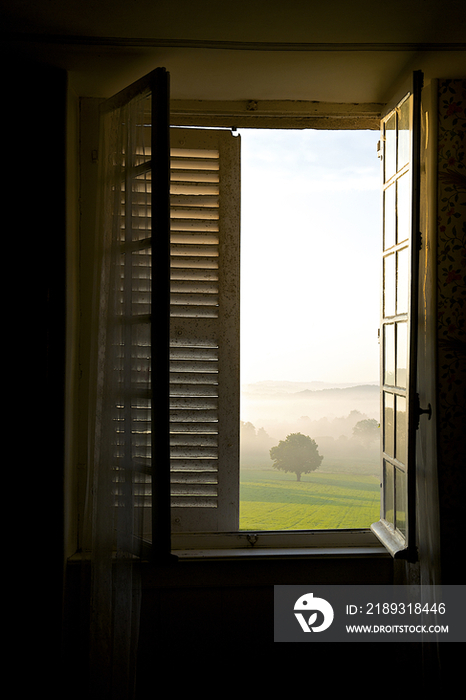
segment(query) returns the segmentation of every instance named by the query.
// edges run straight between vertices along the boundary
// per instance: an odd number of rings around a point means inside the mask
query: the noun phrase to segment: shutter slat
[[[218,443],[218,439],[216,434],[208,434],[198,433],[194,434],[188,433],[171,433],[170,438],[170,443],[173,447],[177,447],[181,449],[185,447],[194,449],[201,448],[206,448],[217,447]]]
[[[170,361],[170,371],[174,373],[177,372],[198,372],[202,373],[207,372],[218,373],[217,364],[215,360],[206,361],[193,359],[194,360],[189,360]]]
[[[210,508],[218,508],[217,499],[217,494],[210,499],[203,497],[196,498],[191,496],[187,496],[186,498],[181,497],[175,498],[171,497],[171,508],[183,508],[185,509],[194,508],[198,509],[199,508],[205,509]]]
[[[218,195],[211,195],[207,194],[203,195],[175,194],[170,194],[170,207],[175,211],[179,209],[188,207],[203,210],[210,208],[218,210],[220,201]]]
[[[174,306],[171,311],[172,318],[188,318],[211,319],[218,318],[218,311],[216,307],[202,306]]]
[[[179,457],[188,458],[198,457],[202,458],[206,457],[213,458],[217,457],[218,449],[217,445],[210,446],[186,445],[181,446],[177,445],[171,445],[170,450],[171,454],[171,458]]]
[[[171,170],[185,170],[194,169],[202,171],[207,170],[219,170],[219,165],[218,158],[212,157],[214,158],[207,159],[200,157],[185,158],[181,157],[172,157],[170,164]]]
[[[171,170],[171,179],[173,183],[191,183],[193,182],[201,184],[210,183],[219,183],[219,175],[217,171],[191,170]]]
[[[218,461],[215,459],[204,458],[198,459],[185,459],[181,458],[177,459],[172,458],[170,462],[171,470],[178,478],[184,473],[186,473],[186,478],[189,478],[189,474],[194,473],[205,473],[209,472],[213,474],[218,472]]]
[[[204,294],[184,293],[182,294],[171,294],[170,301],[172,305],[188,305],[188,301],[192,305],[199,306],[206,305],[210,306],[218,304],[218,294],[209,293],[211,294]]]
[[[211,258],[218,258],[218,245],[213,245],[209,243],[205,243],[204,245],[200,244],[176,244],[171,246],[171,255],[172,259],[179,257],[184,258],[182,257],[196,258],[194,257],[202,258],[206,257]]]
[[[218,183],[183,182],[172,182],[170,188],[171,195],[192,195],[196,196],[215,195],[219,195],[219,187]]]
[[[218,280],[218,268],[206,268],[202,269],[200,268],[194,269],[178,267],[173,266],[171,272],[171,280],[181,282],[185,280],[189,282],[200,281],[213,282]]]
[[[218,269],[218,262],[217,257],[213,258],[204,258],[185,256],[171,256],[171,267],[189,270],[195,271],[201,269],[209,270]]]
[[[219,228],[218,220],[212,219],[204,219],[182,218],[180,219],[171,219],[170,226],[170,231],[173,232],[197,232],[196,231],[209,233],[218,232]]]
[[[173,433],[177,433],[181,434],[185,431],[192,433],[198,432],[205,434],[211,433],[216,435],[218,432],[218,421],[206,422],[195,422],[191,420],[183,422],[176,422],[171,419],[170,422],[170,429]]]

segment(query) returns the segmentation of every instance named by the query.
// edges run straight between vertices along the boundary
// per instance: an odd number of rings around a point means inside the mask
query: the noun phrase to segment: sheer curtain
[[[91,561],[89,685],[92,697],[130,699],[134,694],[140,601],[139,566],[144,542],[151,539],[151,259],[151,80],[147,77],[103,105],[99,151],[99,193],[95,259],[95,292],[92,360],[88,471],[84,531],[84,542]]]

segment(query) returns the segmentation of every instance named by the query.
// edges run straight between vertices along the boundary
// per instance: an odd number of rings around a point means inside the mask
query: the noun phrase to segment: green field
[[[366,528],[379,519],[380,509],[380,495],[379,480],[376,476],[344,473],[315,473],[304,475],[299,483],[294,475],[272,470],[247,469],[241,472],[240,491],[240,529],[275,530]]]

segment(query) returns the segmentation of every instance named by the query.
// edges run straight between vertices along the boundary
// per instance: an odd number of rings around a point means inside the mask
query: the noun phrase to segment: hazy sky
[[[380,180],[376,146],[379,135],[377,131],[240,130],[242,159],[241,270],[241,384],[266,380],[356,382],[378,381],[379,365],[377,330],[379,326]]]

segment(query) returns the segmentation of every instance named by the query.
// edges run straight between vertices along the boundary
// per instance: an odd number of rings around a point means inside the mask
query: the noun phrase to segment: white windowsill
[[[376,557],[389,557],[387,550],[371,530],[334,531],[267,532],[245,532],[212,534],[208,533],[199,533],[188,535],[172,535],[172,552],[180,561],[194,559],[222,559],[305,558],[331,558],[371,556]]]
[[[382,546],[376,546],[372,547],[352,547],[343,548],[339,547],[325,548],[285,548],[275,549],[271,548],[257,549],[252,548],[246,549],[227,550],[223,549],[197,550],[173,550],[172,552],[180,561],[187,560],[220,560],[243,559],[276,559],[280,558],[284,559],[291,558],[295,559],[310,558],[334,558],[365,557],[369,556],[390,558],[389,552]]]

